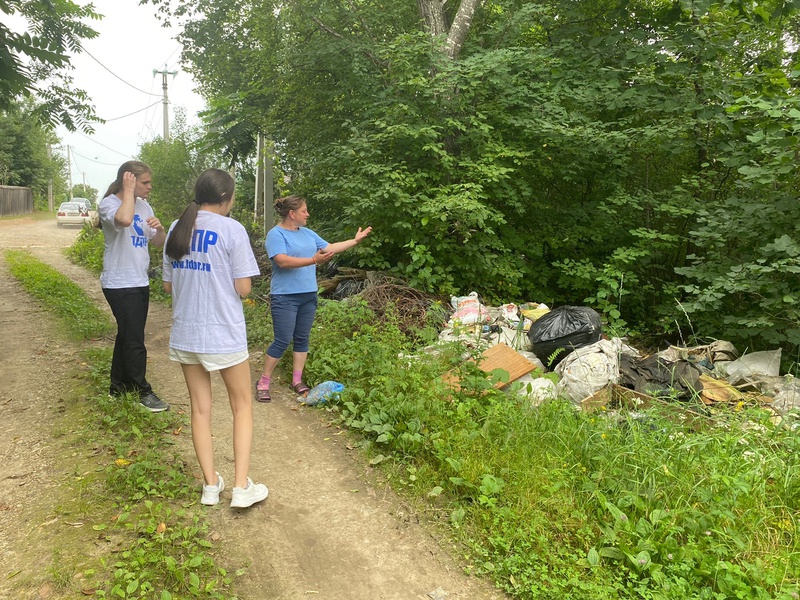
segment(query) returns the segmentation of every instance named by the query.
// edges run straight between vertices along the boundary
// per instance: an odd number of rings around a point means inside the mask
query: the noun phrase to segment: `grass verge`
[[[17,250],[5,250],[5,258],[11,273],[32,296],[49,312],[55,316],[63,332],[72,340],[85,340],[99,338],[113,331],[113,325],[108,315],[98,308],[82,289],[68,278],[26,252]]]

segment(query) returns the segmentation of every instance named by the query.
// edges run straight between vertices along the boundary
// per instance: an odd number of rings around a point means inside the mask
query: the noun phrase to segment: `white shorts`
[[[240,352],[228,354],[219,354],[199,353],[169,348],[169,359],[182,364],[199,364],[203,366],[206,371],[211,372],[231,367],[241,363],[249,359],[249,352],[246,350]]]

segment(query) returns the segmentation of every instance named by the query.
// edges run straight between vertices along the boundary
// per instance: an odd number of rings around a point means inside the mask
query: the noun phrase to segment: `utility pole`
[[[264,192],[265,214],[269,211],[273,219],[270,227],[278,222],[278,216],[274,208],[274,195],[273,164],[272,160],[273,152],[273,145],[271,141],[264,144]],[[267,230],[265,223],[265,233]]]
[[[266,231],[278,222],[278,217],[274,209],[274,203],[272,151],[272,143],[265,140],[263,134],[259,133],[257,140],[256,174],[254,208],[254,220],[258,220],[259,205],[263,203],[263,226]]]
[[[167,71],[165,65],[164,70],[160,71],[155,69],[153,71],[153,77],[157,74],[162,74],[163,106],[163,138],[165,143],[169,143],[169,115],[168,84],[167,75],[172,75],[174,78],[177,74],[177,71]]]
[[[67,147],[68,173],[69,198],[69,202],[73,200],[73,189],[72,181],[71,158],[71,154],[70,147],[68,144]]]
[[[53,180],[51,176],[48,180],[48,186],[47,190],[48,200],[48,208],[49,212],[54,212],[53,184]],[[48,161],[52,160],[52,148],[49,143],[47,146],[47,151]]]
[[[259,132],[257,136],[257,150],[255,176],[254,205],[254,222],[258,220],[259,207],[263,200],[264,177],[263,164],[264,142],[263,135]],[[264,224],[266,232],[266,211],[264,214]]]

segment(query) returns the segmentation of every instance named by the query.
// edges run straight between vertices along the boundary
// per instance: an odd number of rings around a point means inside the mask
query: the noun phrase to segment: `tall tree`
[[[48,153],[48,146],[54,145],[58,141],[53,132],[43,126],[34,115],[35,109],[31,100],[20,103],[12,103],[4,109],[0,109],[0,185],[30,187],[33,191],[35,207],[46,208],[48,184],[52,180],[54,187],[54,194],[58,197],[67,191],[66,178],[66,161],[56,153]]]
[[[90,3],[83,7],[70,0],[0,0],[0,11],[4,16],[20,18],[27,26],[27,32],[21,33],[10,28],[5,17],[0,24],[0,108],[7,108],[17,97],[35,95],[38,103],[35,113],[43,122],[52,126],[61,123],[70,130],[81,129],[87,130],[89,122],[96,117],[84,91],[75,88],[70,74],[70,54],[79,51],[82,40],[96,38],[97,32],[84,23],[84,19],[100,19]]]

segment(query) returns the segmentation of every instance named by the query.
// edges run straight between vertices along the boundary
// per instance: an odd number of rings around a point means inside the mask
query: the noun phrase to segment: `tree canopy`
[[[36,96],[37,104],[35,115],[44,123],[53,126],[60,123],[71,130],[80,129],[88,130],[88,123],[94,119],[94,111],[85,92],[74,87],[69,59],[70,55],[80,50],[82,40],[95,38],[98,33],[85,23],[85,19],[100,19],[90,3],[82,7],[71,0],[0,0],[0,12],[4,17],[18,17],[27,24],[27,31],[19,32],[9,27],[7,18],[0,22],[0,108],[8,108],[13,101],[21,96]]]
[[[14,103],[4,109],[0,109],[0,185],[31,187],[34,196],[35,206],[46,207],[48,182],[52,180],[54,185],[54,195],[58,197],[68,192],[65,178],[66,160],[57,153],[48,154],[48,146],[57,142],[54,133],[42,125],[35,115],[35,108],[31,100],[20,103]]]
[[[731,340],[747,349],[780,345],[793,354],[800,346],[799,211],[796,161],[800,118],[797,96],[798,1],[669,0],[497,1],[442,3],[435,0],[387,3],[380,0],[296,0],[288,4],[241,0],[179,1],[171,4],[184,23],[184,58],[209,103],[215,143],[234,159],[253,153],[257,131],[270,135],[293,191],[308,196],[314,227],[336,238],[369,223],[375,228],[370,243],[360,247],[356,259],[362,266],[393,271],[419,287],[445,294],[479,291],[489,300],[589,304],[602,312],[611,331],[676,337],[691,331]],[[164,0],[150,0],[167,10]]]

